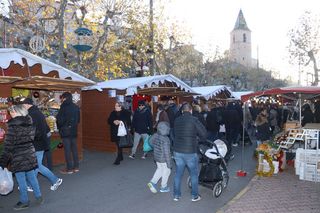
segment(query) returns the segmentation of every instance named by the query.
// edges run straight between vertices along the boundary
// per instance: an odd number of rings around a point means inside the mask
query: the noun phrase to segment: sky
[[[288,31],[297,25],[299,17],[303,15],[304,11],[308,10],[316,14],[320,14],[320,0],[225,0],[221,1],[215,0],[167,0],[165,7],[165,14],[169,16],[170,21],[176,21],[189,29],[192,35],[192,42],[198,50],[208,55],[214,53],[215,46],[219,46],[220,52],[222,53],[229,48],[230,34],[235,24],[240,8],[242,10],[248,26],[251,31],[252,51],[252,57],[257,59],[257,50],[258,48],[259,61],[260,65],[267,70],[273,70],[279,72],[281,79],[291,75],[296,82],[298,75],[292,75],[293,72],[298,72],[298,66],[293,66],[289,64],[287,47],[289,43]],[[305,81],[306,76],[301,75],[301,82]]]

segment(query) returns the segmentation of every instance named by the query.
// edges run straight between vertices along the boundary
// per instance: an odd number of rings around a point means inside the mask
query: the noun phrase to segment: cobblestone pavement
[[[280,173],[276,176],[270,177],[254,177],[245,189],[244,189],[233,199],[226,205],[217,212],[222,213],[239,213],[244,212],[248,213],[252,212],[257,213],[276,213],[280,212],[283,213],[287,212],[294,213],[320,213],[320,183],[299,180],[299,176],[295,175],[293,167],[288,167],[284,172]]]

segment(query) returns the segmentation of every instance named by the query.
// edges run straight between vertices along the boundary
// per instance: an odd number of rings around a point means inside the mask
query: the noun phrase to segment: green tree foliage
[[[263,69],[259,68],[249,68],[234,62],[230,61],[226,53],[224,54],[227,57],[217,56],[211,61],[207,61],[205,64],[205,68],[204,70],[206,78],[206,83],[209,85],[226,85],[230,86],[232,90],[240,91],[251,90],[255,91],[267,89],[268,88],[281,87],[286,85],[286,82],[276,79],[272,76],[271,71],[267,71]]]

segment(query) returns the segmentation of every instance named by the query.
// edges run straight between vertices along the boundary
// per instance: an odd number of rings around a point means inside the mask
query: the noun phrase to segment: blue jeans
[[[199,159],[197,154],[195,153],[187,154],[174,152],[174,157],[176,165],[176,173],[174,179],[174,197],[181,197],[181,180],[186,166],[188,170],[191,180],[192,191],[191,192],[192,198],[194,198],[198,196],[198,177],[199,171],[198,173],[199,167]]]
[[[27,181],[30,183],[33,190],[34,195],[36,198],[40,198],[41,196],[40,187],[37,179],[36,176],[35,170],[31,170],[27,172],[16,172],[15,175],[18,183],[19,189],[20,202],[24,203],[25,204],[29,202],[27,188]]]
[[[48,178],[51,183],[51,185],[55,184],[58,180],[58,176],[57,178],[48,168],[44,166],[42,162],[44,154],[44,151],[37,151],[36,154],[37,159],[38,167],[35,171],[36,173],[36,177],[39,171],[41,174],[47,178]]]
[[[62,138],[62,141],[64,146],[64,150],[65,158],[67,166],[67,170],[78,169],[79,167],[79,163],[77,145],[77,138],[75,137],[65,137],[67,138]],[[71,158],[71,153],[72,155],[73,161]]]

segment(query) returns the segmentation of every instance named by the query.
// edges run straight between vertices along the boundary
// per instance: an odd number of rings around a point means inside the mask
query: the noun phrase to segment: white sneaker
[[[31,187],[27,186],[27,191],[29,192],[33,192],[33,189]],[[20,190],[19,186],[18,185],[18,190]]]
[[[58,188],[62,183],[63,179],[59,178],[56,183],[51,186],[50,189],[50,190],[54,191],[58,189]]]
[[[147,155],[145,152],[141,158],[143,159],[146,159]]]
[[[154,184],[151,182],[150,181],[147,185],[152,193],[157,193],[157,190],[155,184]]]
[[[199,195],[196,197],[192,198],[191,202],[192,200],[192,202],[196,202],[201,200],[201,196]]]

